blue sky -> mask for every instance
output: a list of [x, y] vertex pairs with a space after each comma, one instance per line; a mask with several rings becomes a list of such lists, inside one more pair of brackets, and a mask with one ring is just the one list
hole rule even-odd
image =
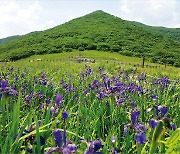
[[13, 35], [22, 35], [28, 33], [32, 31], [44, 30], [55, 26], [61, 24], [74, 18], [79, 17], [96, 10], [102, 10], [126, 20], [137, 21], [150, 25], [157, 26], [173, 27], [180, 28], [180, 0], [0, 0], [0, 38], [1, 38]]

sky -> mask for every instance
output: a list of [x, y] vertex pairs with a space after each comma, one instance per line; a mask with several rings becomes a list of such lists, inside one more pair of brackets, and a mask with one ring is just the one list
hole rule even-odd
[[161, 26], [173, 28], [180, 28], [180, 0], [0, 0], [0, 38], [2, 38], [14, 35], [22, 35], [34, 31], [38, 31], [48, 29], [68, 21], [75, 18], [82, 16], [97, 10], [102, 10], [106, 12], [119, 17], [125, 20], [136, 21], [149, 25], [156, 26]]

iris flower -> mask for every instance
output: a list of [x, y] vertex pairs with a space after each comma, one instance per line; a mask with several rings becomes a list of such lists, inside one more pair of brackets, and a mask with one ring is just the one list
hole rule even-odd
[[101, 154], [101, 152], [98, 152], [99, 149], [103, 147], [103, 146], [100, 140], [94, 140], [96, 141], [88, 142], [87, 141], [88, 147], [88, 149], [84, 151], [84, 153], [82, 154]]
[[62, 113], [62, 117], [64, 120], [68, 118], [68, 112], [64, 110]]
[[1, 80], [0, 83], [0, 93], [2, 94], [3, 93], [7, 94], [11, 96], [17, 95], [19, 93], [14, 89], [13, 85], [12, 87], [8, 86], [8, 81], [6, 80]]
[[154, 106], [156, 113], [156, 114], [154, 118], [155, 119], [152, 119], [148, 122], [149, 126], [153, 129], [157, 126], [158, 122], [158, 120], [165, 120], [163, 121], [167, 122], [168, 126], [174, 130], [176, 129], [176, 128], [175, 124], [170, 124], [170, 120], [171, 121], [168, 117], [165, 117], [165, 113], [166, 114], [168, 110], [166, 106], [160, 106], [156, 105]]
[[[60, 130], [56, 129], [55, 128], [53, 132], [54, 136], [54, 140], [57, 146], [58, 147], [53, 147], [49, 149], [46, 153], [47, 154], [49, 154], [53, 152], [58, 152], [62, 154], [71, 154], [76, 152], [77, 150], [77, 146], [74, 144], [72, 144], [72, 141], [67, 141], [66, 138], [66, 131], [64, 128], [64, 133], [62, 134]], [[64, 142], [64, 144], [62, 147], [62, 143]]]
[[138, 120], [140, 113], [137, 109], [134, 109], [131, 113], [130, 117], [131, 121], [131, 123], [124, 125], [124, 136], [126, 135], [128, 128], [129, 127], [134, 129], [136, 133], [134, 137], [134, 139], [135, 139], [137, 143], [142, 144], [144, 144], [146, 141], [146, 136], [144, 132], [145, 131], [147, 130], [147, 127], [142, 123], [138, 121]]

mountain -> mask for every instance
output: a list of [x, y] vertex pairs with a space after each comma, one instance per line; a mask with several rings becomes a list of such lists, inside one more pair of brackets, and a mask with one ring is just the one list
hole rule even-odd
[[170, 28], [162, 27], [150, 26], [137, 22], [131, 22], [135, 25], [139, 27], [141, 27], [146, 30], [150, 32], [158, 35], [162, 35], [170, 39], [172, 39], [176, 41], [180, 41], [180, 28]]
[[167, 63], [176, 66], [180, 67], [180, 42], [173, 39], [162, 34], [157, 34], [149, 29], [129, 21], [123, 20], [119, 18], [109, 14], [102, 11], [96, 11], [82, 17], [74, 19], [61, 25], [55, 27], [47, 30], [38, 32], [34, 32], [24, 35], [5, 44], [0, 46], [0, 60], [16, 60], [30, 56], [36, 54], [40, 54], [59, 53], [64, 51], [69, 52], [73, 49], [77, 49], [81, 51], [86, 50], [97, 50], [117, 52], [124, 55], [140, 57], [144, 56], [153, 62], [163, 63]]
[[14, 35], [16, 36], [11, 36], [4, 38], [0, 39], [0, 45], [7, 43], [21, 36], [17, 35]]

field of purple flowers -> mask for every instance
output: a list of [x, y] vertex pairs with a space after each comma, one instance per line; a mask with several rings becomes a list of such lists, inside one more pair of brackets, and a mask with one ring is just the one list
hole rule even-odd
[[0, 72], [0, 153], [4, 154], [9, 153], [44, 153], [49, 154], [54, 152], [66, 154], [77, 153], [91, 154], [110, 153], [116, 154], [117, 153], [180, 153], [180, 121], [180, 106], [179, 101], [180, 87], [178, 81], [173, 81], [165, 77], [157, 78], [149, 77], [145, 74], [134, 71], [126, 71], [122, 69], [112, 73], [105, 67], [100, 66], [96, 67], [92, 67], [87, 65], [83, 66], [74, 65], [69, 72], [68, 65], [60, 67], [46, 69], [46, 66], [36, 69], [31, 65], [23, 69], [15, 66], [2, 65]]

